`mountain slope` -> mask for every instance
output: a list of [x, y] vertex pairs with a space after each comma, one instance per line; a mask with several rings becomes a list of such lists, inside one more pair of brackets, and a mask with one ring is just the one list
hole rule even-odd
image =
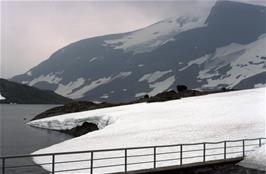
[[172, 88], [177, 84], [186, 84], [191, 88], [208, 88], [212, 89], [224, 87], [237, 88], [251, 88], [265, 84], [266, 67], [265, 62], [266, 53], [265, 49], [266, 45], [265, 37], [266, 25], [265, 17], [266, 13], [265, 7], [226, 1], [218, 1], [212, 9], [207, 19], [189, 16], [166, 19], [143, 29], [131, 32], [85, 39], [71, 44], [57, 51], [46, 60], [26, 73], [12, 78], [12, 80], [40, 88], [52, 90], [59, 94], [76, 99], [96, 101], [130, 101], [145, 94], [153, 95]]
[[38, 88], [31, 87], [13, 82], [3, 79], [0, 78], [0, 93], [2, 97], [0, 97], [0, 103], [7, 103], [28, 104], [60, 104], [72, 102], [73, 100], [63, 97], [57, 94], [52, 91], [45, 91], [37, 89]]

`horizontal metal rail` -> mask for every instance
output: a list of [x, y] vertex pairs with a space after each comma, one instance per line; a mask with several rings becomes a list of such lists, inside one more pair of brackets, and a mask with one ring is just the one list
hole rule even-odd
[[[222, 154], [224, 159], [234, 158], [236, 157], [231, 157], [233, 153], [234, 154], [238, 155], [237, 157], [244, 157], [247, 152], [255, 151], [254, 150], [246, 147], [262, 146], [266, 142], [266, 138], [255, 138], [249, 139], [230, 140], [215, 142], [190, 143], [184, 144], [161, 145], [155, 146], [131, 147], [125, 148], [106, 149], [96, 150], [81, 151], [69, 152], [52, 153], [40, 154], [26, 155], [8, 156], [4, 156], [0, 157], [2, 173], [6, 174], [6, 170], [13, 169], [35, 167], [45, 166], [49, 165], [52, 174], [63, 172], [72, 171], [76, 171], [89, 170], [91, 174], [97, 169], [99, 169], [124, 166], [124, 172], [126, 173], [128, 170], [128, 166], [143, 164], [153, 164], [153, 168], [157, 168], [157, 163], [170, 162], [172, 161], [171, 165], [175, 165], [182, 166], [185, 159], [186, 160], [193, 159], [197, 159], [202, 158], [202, 163], [204, 163], [211, 160], [205, 157], [217, 157], [221, 158]], [[25, 158], [36, 158], [38, 157], [45, 157], [45, 159], [49, 158], [51, 162], [47, 163], [38, 164], [13, 165], [8, 165], [9, 160], [17, 160]], [[73, 160], [65, 161], [57, 161], [56, 157], [61, 157], [65, 155], [83, 155], [88, 154], [88, 159]], [[63, 165], [72, 165], [76, 163], [82, 163], [82, 168], [78, 168], [61, 170], [56, 170], [56, 167]], [[121, 153], [119, 156], [114, 154], [109, 156], [106, 153], [104, 156], [100, 156], [96, 158], [99, 154], [103, 155], [103, 152], [117, 152]], [[146, 152], [136, 152], [136, 150], [147, 150]], [[175, 151], [166, 148], [176, 147]], [[159, 152], [159, 149], [164, 149], [165, 147], [167, 151], [163, 151]], [[118, 160], [111, 163], [110, 160]], [[251, 144], [247, 142], [252, 141], [252, 144]], [[86, 162], [87, 166], [83, 166]], [[151, 152], [147, 152], [148, 150], [153, 151]], [[208, 153], [212, 150], [213, 153]], [[102, 162], [100, 165], [97, 163]], [[173, 161], [179, 161], [178, 163]], [[223, 150], [222, 152], [218, 150]], [[218, 145], [218, 147], [214, 146]], [[109, 165], [102, 165], [107, 164]]]

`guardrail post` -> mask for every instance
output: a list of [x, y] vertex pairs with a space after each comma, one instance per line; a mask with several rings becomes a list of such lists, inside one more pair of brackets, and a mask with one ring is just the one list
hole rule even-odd
[[154, 147], [154, 168], [156, 168], [156, 147]]
[[2, 158], [2, 173], [5, 174], [5, 158]]
[[261, 139], [260, 137], [259, 139], [259, 146], [260, 148], [262, 144]]
[[242, 142], [243, 148], [243, 158], [245, 155], [245, 140], [243, 138]]
[[91, 156], [90, 163], [91, 161], [90, 169], [91, 167], [90, 174], [93, 174], [93, 152], [91, 152]]
[[206, 160], [206, 143], [203, 143], [203, 162], [207, 161]]
[[127, 149], [125, 149], [125, 173], [127, 173]]
[[52, 174], [56, 173], [55, 172], [55, 155], [53, 153], [52, 158]]
[[224, 143], [224, 159], [228, 158], [226, 156], [227, 151], [226, 153], [226, 150], [227, 142], [225, 140]]
[[183, 156], [182, 152], [183, 154], [182, 150], [183, 152], [183, 145], [181, 143], [180, 148], [180, 166], [182, 166], [183, 161], [182, 160]]

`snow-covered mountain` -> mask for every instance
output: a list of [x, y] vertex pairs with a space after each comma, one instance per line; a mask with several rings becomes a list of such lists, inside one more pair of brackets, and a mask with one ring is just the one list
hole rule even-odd
[[133, 32], [103, 36], [86, 39], [76, 42], [58, 50], [45, 61], [22, 75], [15, 76], [12, 80], [40, 88], [52, 90], [61, 95], [75, 99], [98, 101], [129, 101], [146, 94], [152, 95], [173, 88], [178, 84], [185, 84], [192, 88], [206, 88], [210, 89], [223, 87], [238, 88], [251, 88], [265, 85], [266, 67], [266, 34], [266, 7], [227, 1], [218, 1], [207, 16], [202, 18], [190, 16], [185, 16], [167, 19]]

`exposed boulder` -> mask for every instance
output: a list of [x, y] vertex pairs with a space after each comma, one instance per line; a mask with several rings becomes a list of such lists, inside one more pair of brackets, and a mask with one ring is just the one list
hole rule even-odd
[[98, 129], [97, 125], [92, 123], [85, 122], [80, 126], [78, 126], [69, 130], [64, 130], [60, 131], [63, 132], [67, 134], [69, 134], [76, 137], [86, 134], [90, 132], [98, 130]]
[[149, 95], [145, 94], [147, 95], [144, 95], [144, 98], [147, 99], [149, 98]]
[[177, 85], [177, 90], [178, 92], [182, 92], [188, 90], [188, 87], [185, 85]]

